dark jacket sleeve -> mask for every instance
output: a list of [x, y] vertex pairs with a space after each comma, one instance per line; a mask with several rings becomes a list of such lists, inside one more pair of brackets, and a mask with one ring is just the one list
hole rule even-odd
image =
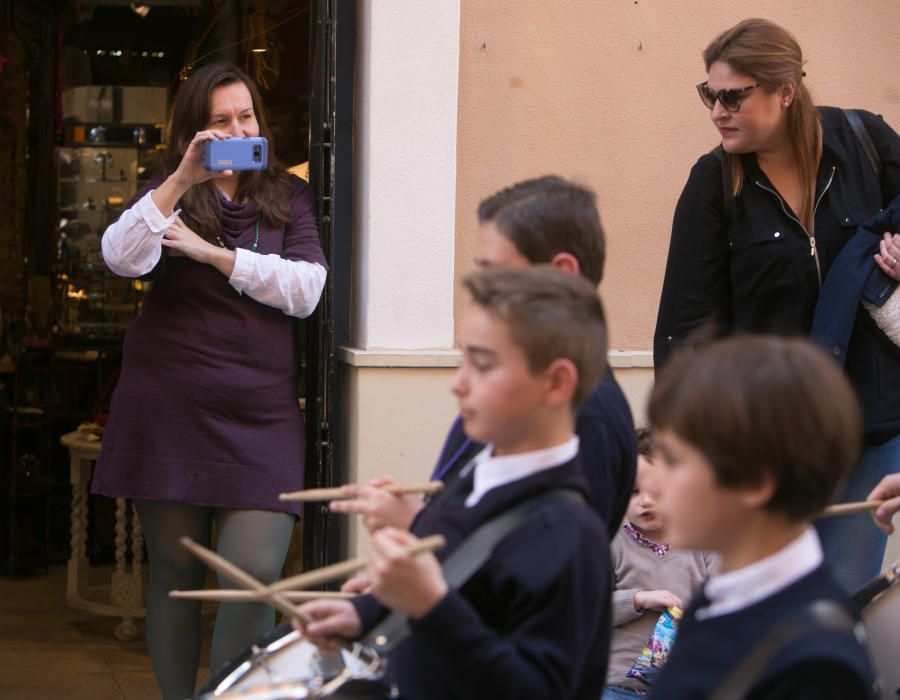
[[[515, 545], [504, 545], [493, 555], [507, 563], [498, 565], [521, 573], [511, 575], [518, 585], [499, 584], [499, 589], [511, 591], [501, 632], [489, 626], [467, 599], [457, 591], [451, 591], [427, 614], [411, 624], [417, 643], [433, 662], [452, 669], [447, 697], [534, 700], [575, 697], [577, 690], [573, 685], [586, 674], [585, 664], [599, 665], [598, 696], [604, 679], [608, 641], [599, 649], [597, 658], [586, 658], [586, 650], [595, 649], [598, 633], [608, 640], [610, 626], [609, 602], [611, 581], [607, 542], [598, 520], [589, 551], [585, 537], [539, 520], [521, 529], [529, 533], [529, 539], [514, 534]], [[522, 567], [532, 568], [530, 577], [521, 576]], [[526, 578], [531, 579], [533, 585], [522, 585]], [[488, 567], [497, 566], [493, 558]], [[573, 538], [581, 543], [573, 546]]]
[[633, 419], [624, 394], [610, 372], [598, 385], [578, 411], [575, 431], [579, 438], [579, 456], [583, 473], [590, 487], [590, 503], [606, 522], [610, 539], [615, 536], [625, 515], [635, 479], [637, 449]]
[[676, 207], [654, 338], [654, 364], [657, 371], [667, 360], [672, 350], [685, 340], [690, 333], [712, 318], [729, 324], [731, 293], [728, 259], [727, 224], [723, 208], [721, 159], [714, 151], [700, 158], [693, 168]]
[[811, 660], [806, 663], [795, 665], [750, 694], [750, 699], [781, 700], [868, 700], [874, 696], [864, 686], [862, 681], [856, 673], [846, 665], [830, 660]]
[[364, 636], [369, 632], [390, 613], [390, 610], [382, 605], [370, 594], [364, 594], [351, 599], [351, 603], [355, 608], [361, 620], [362, 631]]
[[882, 206], [886, 207], [892, 200], [900, 194], [900, 137], [882, 117], [863, 110], [857, 110], [863, 123], [870, 135], [881, 162], [881, 173], [880, 182], [882, 194]]

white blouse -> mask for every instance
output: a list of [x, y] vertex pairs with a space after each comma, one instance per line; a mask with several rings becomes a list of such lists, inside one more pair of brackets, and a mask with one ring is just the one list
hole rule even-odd
[[[323, 291], [327, 272], [321, 264], [304, 261], [287, 260], [276, 254], [261, 254], [238, 248], [236, 252], [234, 268], [228, 282], [235, 290], [261, 303], [277, 308], [289, 316], [305, 319], [314, 311]], [[120, 218], [106, 229], [101, 241], [102, 254], [107, 265], [116, 275], [133, 278], [148, 274], [157, 264], [161, 256], [163, 234], [174, 222], [181, 210], [168, 217], [163, 216], [152, 200], [151, 190], [122, 214]]]

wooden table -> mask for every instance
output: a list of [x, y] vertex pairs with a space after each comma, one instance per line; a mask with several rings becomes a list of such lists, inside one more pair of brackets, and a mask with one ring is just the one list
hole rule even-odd
[[[88, 582], [89, 561], [86, 554], [86, 542], [89, 500], [88, 487], [94, 463], [100, 453], [100, 441], [90, 438], [88, 433], [77, 431], [61, 436], [60, 441], [70, 452], [70, 479], [72, 487], [71, 522], [70, 527], [71, 553], [67, 568], [66, 602], [69, 607], [95, 614], [122, 618], [115, 630], [115, 637], [122, 641], [133, 641], [139, 635], [133, 618], [145, 617], [146, 613], [143, 603], [143, 583], [141, 566], [143, 558], [143, 538], [140, 523], [133, 505], [129, 508], [125, 499], [116, 499], [115, 528], [115, 555], [116, 563], [107, 595], [105, 587], [89, 587]], [[108, 602], [101, 601], [101, 597], [108, 597]], [[131, 555], [129, 565], [129, 548]]]

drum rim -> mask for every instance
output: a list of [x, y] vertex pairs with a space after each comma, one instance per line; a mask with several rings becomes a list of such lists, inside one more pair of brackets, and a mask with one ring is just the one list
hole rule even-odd
[[[203, 699], [210, 697], [217, 697], [232, 690], [234, 685], [249, 671], [254, 667], [254, 658], [261, 651], [267, 653], [275, 653], [292, 644], [304, 640], [302, 633], [295, 629], [289, 620], [275, 627], [269, 634], [265, 635], [234, 659], [229, 661], [207, 680], [195, 697]], [[384, 660], [374, 648], [356, 641], [350, 654], [365, 666], [365, 672], [353, 679], [363, 681], [377, 679]], [[290, 682], [305, 683], [308, 689], [310, 679], [299, 680]], [[267, 684], [257, 684], [261, 687]]]
[[253, 655], [253, 648], [262, 649], [269, 651], [276, 651], [288, 642], [281, 643], [276, 648], [271, 648], [280, 641], [290, 637], [292, 641], [300, 637], [300, 633], [294, 629], [290, 621], [286, 621], [277, 626], [236, 657], [227, 662], [211, 675], [201, 688], [197, 695], [201, 696], [228, 690], [228, 686], [222, 687], [223, 683], [231, 678], [238, 671], [245, 673], [250, 666]]

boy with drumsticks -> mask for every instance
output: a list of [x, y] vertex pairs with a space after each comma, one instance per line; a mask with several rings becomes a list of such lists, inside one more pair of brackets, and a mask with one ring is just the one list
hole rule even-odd
[[[409, 615], [411, 634], [389, 655], [386, 680], [405, 698], [489, 698], [494, 699], [599, 698], [605, 678], [610, 626], [609, 607], [611, 576], [606, 525], [585, 502], [589, 490], [578, 466], [578, 440], [574, 432], [575, 411], [605, 371], [606, 331], [603, 311], [593, 284], [545, 265], [531, 268], [481, 271], [464, 280], [473, 300], [463, 316], [459, 332], [463, 358], [452, 384], [467, 435], [486, 445], [460, 477], [422, 510], [409, 532], [385, 526], [373, 534], [369, 577], [372, 592], [352, 600], [320, 600], [302, 606], [301, 610], [317, 621], [304, 630], [308, 638], [324, 648], [334, 647], [330, 637], [357, 638], [368, 632], [392, 609]], [[419, 536], [443, 534], [448, 545], [440, 554], [443, 561], [479, 526], [527, 499], [558, 490], [574, 491], [577, 499], [541, 501], [529, 518], [496, 544], [485, 564], [457, 590], [449, 588], [437, 559], [430, 554], [408, 557], [404, 549]]]
[[[557, 176], [544, 176], [519, 182], [495, 193], [480, 202], [474, 250], [475, 263], [481, 268], [504, 268], [546, 264], [587, 279], [596, 287], [601, 283], [605, 262], [605, 237], [593, 191]], [[575, 431], [580, 441], [579, 457], [589, 488], [588, 501], [606, 521], [610, 539], [618, 532], [627, 507], [636, 469], [636, 447], [633, 422], [627, 399], [609, 369], [599, 379], [577, 411]], [[407, 529], [422, 505], [421, 497], [391, 495], [379, 487], [393, 481], [385, 475], [366, 485], [344, 486], [345, 493], [355, 498], [332, 502], [332, 512], [359, 514], [365, 527], [371, 531], [387, 525]], [[449, 430], [432, 476], [450, 485], [462, 469], [484, 446], [465, 432], [461, 418], [457, 418]], [[347, 589], [358, 590], [365, 584], [358, 581]]]
[[809, 521], [829, 503], [842, 479], [856, 463], [861, 444], [861, 414], [852, 388], [833, 361], [804, 340], [759, 336], [733, 337], [673, 358], [659, 375], [647, 408], [659, 465], [646, 484], [666, 525], [671, 545], [720, 554], [719, 573], [711, 576], [687, 608], [667, 661], [654, 685], [653, 699], [745, 698], [807, 700], [861, 700], [873, 697], [873, 675], [866, 652], [855, 635], [853, 607], [828, 572], [819, 540]]

